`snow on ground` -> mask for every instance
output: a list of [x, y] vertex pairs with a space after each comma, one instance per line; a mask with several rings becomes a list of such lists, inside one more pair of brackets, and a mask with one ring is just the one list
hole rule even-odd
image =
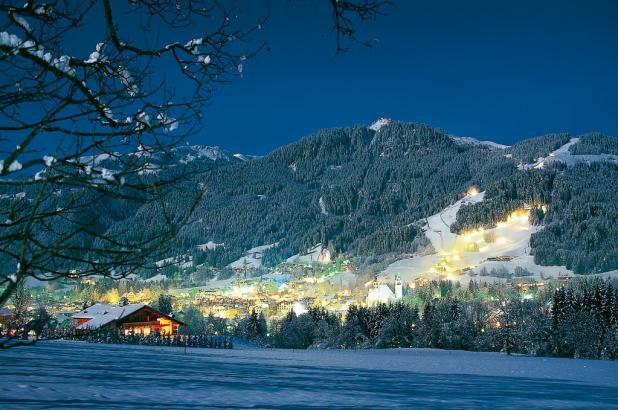
[[248, 155], [240, 153], [236, 153], [232, 155], [238, 159], [244, 161], [249, 161], [262, 158], [261, 156], [255, 155]]
[[310, 263], [314, 262], [321, 263], [329, 263], [331, 260], [331, 256], [330, 251], [321, 244], [318, 244], [303, 254], [297, 254], [290, 257], [285, 262], [292, 263]]
[[139, 346], [103, 345], [59, 341], [42, 343], [34, 347], [11, 349], [0, 354], [0, 407], [6, 410], [30, 408], [178, 409], [197, 408], [345, 408], [364, 409], [387, 408], [455, 408], [459, 409], [566, 408], [618, 408], [618, 362], [507, 356], [495, 353], [479, 353], [425, 349], [363, 350], [289, 350], [244, 348], [235, 350], [190, 349], [185, 356], [182, 348]]
[[321, 214], [326, 215], [328, 215], [329, 214], [326, 209], [325, 203], [323, 197], [320, 197], [319, 200], [319, 205], [321, 213]]
[[477, 139], [470, 137], [459, 137], [450, 135], [450, 138], [458, 144], [463, 145], [478, 145], [485, 146], [496, 149], [505, 149], [509, 147], [509, 146], [497, 143], [490, 141], [481, 141]]
[[196, 246], [197, 248], [198, 249], [202, 251], [212, 250], [225, 245], [224, 243], [216, 243], [212, 241], [208, 241], [208, 242], [204, 244], [200, 244]]
[[393, 120], [386, 118], [382, 117], [373, 122], [368, 128], [376, 132], [377, 132], [384, 126], [389, 124]]
[[263, 252], [267, 250], [278, 246], [278, 242], [273, 244], [257, 246], [246, 251], [244, 256], [233, 262], [228, 265], [228, 267], [235, 268], [258, 268], [262, 266], [262, 262]]
[[565, 163], [569, 167], [581, 162], [587, 163], [598, 162], [613, 162], [618, 163], [618, 156], [610, 154], [584, 155], [572, 155], [569, 149], [571, 146], [579, 142], [579, 138], [571, 138], [570, 141], [551, 153], [546, 157], [541, 157], [537, 159], [537, 161], [531, 164], [521, 164], [517, 167], [521, 170], [537, 169], [546, 167], [549, 164], [556, 161]]
[[144, 280], [144, 282], [154, 282], [152, 283], [161, 282], [167, 280], [167, 276], [164, 274], [159, 273], [152, 277]]
[[[545, 278], [563, 276], [572, 276], [573, 272], [561, 266], [539, 266], [534, 263], [533, 256], [529, 254], [529, 243], [531, 235], [543, 227], [532, 226], [528, 219], [529, 211], [523, 210], [514, 213], [505, 221], [498, 223], [494, 229], [482, 229], [460, 235], [450, 232], [450, 226], [455, 222], [457, 213], [462, 205], [480, 202], [484, 197], [484, 192], [468, 195], [439, 213], [427, 218], [424, 230], [436, 253], [425, 255], [418, 255], [392, 263], [381, 273], [384, 279], [392, 280], [397, 273], [405, 280], [413, 280], [418, 278], [458, 280], [465, 283], [471, 279], [471, 275], [476, 276], [484, 268], [489, 274], [493, 270], [505, 269], [512, 274], [517, 266], [532, 272], [535, 279], [540, 280]], [[496, 279], [490, 276], [476, 277], [488, 282]], [[502, 260], [489, 260], [493, 258], [502, 258]]]
[[[192, 265], [192, 256], [186, 255], [178, 255], [180, 256], [171, 257], [161, 260], [155, 262], [155, 266], [159, 268], [170, 265], [177, 265], [182, 268], [191, 267]], [[184, 261], [188, 259], [187, 263]]]

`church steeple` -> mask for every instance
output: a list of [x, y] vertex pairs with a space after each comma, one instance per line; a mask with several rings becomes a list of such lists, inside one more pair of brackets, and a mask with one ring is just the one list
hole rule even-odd
[[395, 277], [395, 298], [397, 299], [401, 299], [403, 295], [403, 287], [401, 279], [399, 275], [397, 274]]

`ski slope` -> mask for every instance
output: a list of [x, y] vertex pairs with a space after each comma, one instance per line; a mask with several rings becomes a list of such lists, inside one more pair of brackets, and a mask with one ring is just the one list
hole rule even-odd
[[262, 267], [262, 261], [263, 253], [267, 250], [278, 246], [278, 242], [273, 244], [263, 245], [252, 248], [246, 251], [244, 256], [233, 262], [228, 265], [228, 267], [233, 268], [247, 268], [256, 269]]
[[568, 149], [579, 142], [579, 138], [574, 137], [568, 142], [551, 153], [547, 156], [538, 158], [534, 163], [528, 164], [521, 164], [517, 167], [521, 170], [536, 169], [540, 169], [545, 167], [553, 162], [563, 162], [568, 166], [572, 166], [578, 163], [609, 162], [618, 163], [618, 156], [610, 154], [578, 155], [573, 155]]
[[529, 211], [521, 209], [511, 215], [492, 229], [481, 229], [460, 235], [450, 232], [450, 226], [455, 222], [457, 213], [462, 205], [477, 203], [484, 199], [484, 192], [473, 192], [435, 215], [429, 216], [423, 229], [435, 252], [430, 254], [418, 254], [412, 257], [399, 260], [388, 266], [380, 275], [386, 280], [391, 280], [398, 274], [407, 281], [423, 278], [431, 280], [445, 279], [456, 280], [466, 283], [473, 277], [477, 277], [481, 271], [490, 274], [479, 278], [486, 281], [498, 279], [491, 275], [492, 271], [506, 270], [512, 273], [518, 267], [529, 271], [533, 274], [528, 277], [538, 280], [561, 276], [572, 276], [573, 272], [561, 266], [542, 266], [534, 264], [534, 258], [530, 254], [529, 243], [531, 235], [543, 227], [532, 226], [528, 221]]

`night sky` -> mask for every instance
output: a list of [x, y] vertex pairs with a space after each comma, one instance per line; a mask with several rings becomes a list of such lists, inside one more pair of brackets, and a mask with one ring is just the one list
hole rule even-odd
[[[330, 35], [328, 8], [321, 2], [274, 0], [271, 4], [270, 18], [255, 40], [268, 40], [270, 49], [245, 65], [243, 78], [220, 88], [205, 113], [205, 130], [191, 142], [212, 145], [251, 154], [263, 154], [278, 146], [294, 141], [321, 128], [371, 123], [376, 117], [384, 116], [403, 121], [423, 122], [458, 135], [488, 139], [507, 144], [529, 137], [559, 131], [575, 133], [599, 131], [618, 136], [618, 2], [614, 1], [411, 1], [395, 0], [387, 16], [364, 26], [359, 36], [374, 43], [371, 49], [355, 46], [345, 55], [335, 56], [335, 39]], [[246, 13], [264, 14], [265, 7], [252, 7]]]

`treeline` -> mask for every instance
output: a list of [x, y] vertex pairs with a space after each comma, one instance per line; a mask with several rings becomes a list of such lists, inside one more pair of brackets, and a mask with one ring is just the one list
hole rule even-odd
[[570, 152], [575, 155], [594, 155], [607, 154], [618, 155], [618, 139], [598, 133], [591, 133], [580, 137], [579, 142], [569, 147]]
[[531, 138], [521, 141], [506, 149], [506, 153], [509, 154], [520, 163], [525, 164], [533, 163], [540, 157], [546, 156], [551, 152], [568, 143], [571, 138], [571, 134], [561, 133], [556, 134], [549, 134], [537, 137]]
[[618, 269], [618, 195], [618, 164], [604, 163], [593, 163], [589, 165], [579, 164], [559, 173], [554, 182], [547, 214], [539, 222], [546, 227], [533, 235], [530, 242], [536, 263], [543, 265], [563, 265], [579, 274], [602, 272]]
[[520, 295], [504, 293], [493, 297], [477, 297], [483, 293], [476, 281], [466, 290], [446, 290], [446, 296], [437, 298], [432, 290], [433, 297], [420, 307], [412, 303], [381, 304], [374, 307], [350, 306], [344, 319], [321, 308], [312, 308], [306, 313], [298, 315], [291, 312], [283, 319], [272, 324], [269, 338], [263, 332], [259, 339], [275, 347], [286, 348], [378, 348], [411, 347], [503, 352], [533, 355], [603, 359], [618, 359], [618, 307], [615, 287], [608, 281], [595, 280], [574, 283], [538, 294], [535, 298], [524, 298]]
[[[531, 170], [517, 173], [510, 177], [503, 179], [488, 187], [483, 201], [469, 205], [463, 205], [458, 212], [456, 222], [451, 225], [451, 231], [458, 233], [480, 227], [487, 228], [494, 228], [497, 222], [504, 221], [513, 212], [527, 205], [538, 209], [541, 205], [550, 203], [552, 199], [552, 193], [557, 172], [553, 169], [548, 170]], [[532, 212], [532, 223], [539, 224], [543, 222], [543, 213]]]

